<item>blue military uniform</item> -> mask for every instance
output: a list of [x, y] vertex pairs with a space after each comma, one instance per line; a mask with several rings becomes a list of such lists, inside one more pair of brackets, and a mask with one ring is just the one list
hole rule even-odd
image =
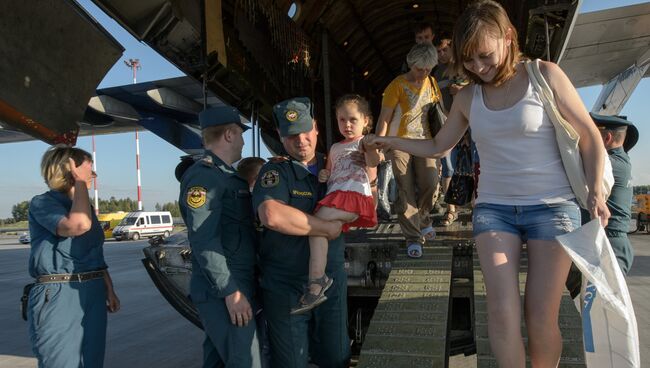
[[631, 181], [631, 163], [629, 157], [622, 147], [607, 150], [613, 167], [614, 185], [607, 203], [611, 216], [605, 231], [616, 257], [620, 267], [624, 274], [628, 273], [631, 267], [634, 255], [633, 250], [627, 235], [630, 224], [631, 216], [631, 205], [633, 194], [633, 189]]
[[[614, 184], [607, 202], [610, 215], [605, 231], [624, 276], [628, 273], [633, 261], [633, 249], [627, 235], [631, 219], [631, 206], [633, 195], [633, 189], [631, 179], [631, 163], [627, 152], [638, 142], [638, 131], [635, 126], [624, 117], [616, 116], [608, 116], [590, 113], [599, 130], [609, 130], [626, 129], [626, 136], [622, 146], [607, 150], [611, 162], [614, 179]], [[572, 268], [567, 285], [572, 294], [579, 294], [580, 277], [576, 269]], [[583, 224], [590, 221], [590, 213], [583, 208], [581, 212]]]
[[[39, 367], [56, 368], [79, 367], [102, 367], [104, 360], [107, 316], [105, 283], [102, 275], [86, 281], [55, 282], [37, 283], [29, 293], [28, 312], [29, 333], [33, 351], [38, 361]], [[37, 278], [47, 275], [74, 274], [105, 270], [107, 266], [103, 254], [104, 233], [93, 211], [91, 229], [84, 234], [74, 237], [62, 237], [57, 235], [57, 225], [70, 211], [73, 202], [64, 192], [50, 191], [34, 197], [30, 203], [29, 214], [29, 224], [31, 240], [31, 249], [29, 261], [29, 272], [32, 277]]]
[[635, 126], [624, 117], [618, 116], [606, 116], [591, 113], [592, 118], [600, 130], [611, 130], [626, 129], [626, 135], [622, 147], [609, 149], [608, 153], [612, 166], [614, 178], [614, 185], [607, 201], [607, 205], [611, 215], [605, 230], [620, 267], [624, 274], [629, 273], [633, 260], [633, 249], [627, 236], [631, 219], [631, 207], [633, 195], [633, 190], [631, 178], [631, 163], [627, 152], [638, 142], [638, 131]]
[[[251, 198], [247, 181], [237, 175], [236, 171], [211, 152], [207, 151], [205, 157], [190, 167], [182, 176], [179, 202], [182, 216], [188, 229], [188, 235], [192, 251], [192, 276], [190, 284], [191, 298], [198, 310], [206, 335], [204, 343], [204, 367], [260, 367], [260, 356], [254, 318], [246, 326], [240, 327], [232, 324], [224, 298], [238, 290], [244, 294], [254, 310], [255, 231]], [[204, 111], [199, 117], [202, 127], [234, 123], [239, 123], [239, 114], [233, 108], [221, 107]]]
[[[350, 354], [347, 327], [347, 278], [344, 269], [344, 243], [342, 237], [330, 241], [326, 273], [334, 279], [334, 285], [326, 292], [328, 300], [307, 314], [290, 315], [291, 308], [297, 305], [308, 280], [309, 258], [309, 241], [307, 236], [291, 236], [265, 228], [262, 233], [259, 258], [262, 272], [262, 282], [264, 309], [269, 326], [272, 367], [293, 368], [306, 368], [310, 357], [320, 368], [346, 367]], [[324, 167], [324, 158], [318, 154], [316, 165], [309, 167], [292, 159], [283, 162], [269, 163], [262, 167], [253, 192], [253, 205], [256, 210], [265, 200], [277, 200], [309, 214], [313, 213], [316, 205], [326, 192], [326, 184], [318, 183], [317, 176], [318, 170]], [[312, 121], [308, 99], [293, 99], [277, 105], [274, 109], [274, 114], [279, 123], [280, 134], [284, 136], [312, 130]]]

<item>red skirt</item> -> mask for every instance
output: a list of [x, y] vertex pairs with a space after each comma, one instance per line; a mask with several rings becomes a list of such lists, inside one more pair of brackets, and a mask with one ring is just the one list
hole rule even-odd
[[359, 192], [349, 191], [334, 191], [323, 198], [316, 206], [315, 213], [322, 206], [339, 209], [348, 212], [358, 214], [358, 218], [352, 222], [343, 224], [342, 230], [345, 232], [349, 231], [350, 227], [356, 227], [371, 228], [377, 225], [377, 218], [374, 200], [372, 196], [365, 196]]

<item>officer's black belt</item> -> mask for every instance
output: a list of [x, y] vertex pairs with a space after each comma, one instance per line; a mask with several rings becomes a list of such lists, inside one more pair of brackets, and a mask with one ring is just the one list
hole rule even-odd
[[91, 272], [68, 274], [54, 274], [39, 276], [36, 280], [37, 283], [50, 283], [73, 282], [81, 282], [100, 278], [104, 278], [104, 271], [91, 271]]

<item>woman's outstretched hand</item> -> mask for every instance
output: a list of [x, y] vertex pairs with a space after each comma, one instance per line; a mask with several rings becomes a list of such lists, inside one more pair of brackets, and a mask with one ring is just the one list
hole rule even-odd
[[384, 150], [392, 148], [390, 143], [391, 139], [387, 137], [383, 137], [373, 134], [365, 135], [361, 142], [365, 150], [380, 149], [384, 149]]

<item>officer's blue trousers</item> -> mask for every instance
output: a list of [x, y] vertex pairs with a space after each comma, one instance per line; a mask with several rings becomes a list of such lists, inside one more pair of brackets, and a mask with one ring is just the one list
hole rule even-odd
[[264, 310], [269, 326], [269, 335], [271, 350], [271, 366], [286, 368], [306, 368], [310, 359], [321, 368], [342, 368], [347, 367], [350, 356], [350, 347], [347, 326], [347, 283], [345, 273], [338, 273], [338, 275], [331, 275], [334, 279], [334, 285], [326, 293], [328, 300], [308, 313], [296, 315], [290, 315], [291, 308], [296, 306], [302, 293], [300, 287], [290, 289], [279, 285], [274, 289], [264, 289]]
[[65, 368], [76, 367], [99, 368], [103, 367], [105, 348], [107, 316], [105, 284], [103, 278], [80, 282], [35, 284], [29, 295], [28, 312], [29, 333], [33, 351], [37, 359], [39, 368]]
[[[214, 368], [218, 367], [233, 368], [261, 368], [259, 343], [257, 336], [255, 318], [251, 320], [247, 326], [239, 327], [232, 324], [224, 299], [204, 294], [204, 298], [193, 295], [192, 299], [198, 310], [206, 335], [203, 345], [204, 355], [204, 368]], [[254, 303], [249, 299], [250, 305]]]
[[632, 265], [634, 256], [632, 247], [628, 237], [626, 233], [606, 231], [608, 239], [609, 240], [616, 257], [618, 263], [624, 275], [627, 275]]

